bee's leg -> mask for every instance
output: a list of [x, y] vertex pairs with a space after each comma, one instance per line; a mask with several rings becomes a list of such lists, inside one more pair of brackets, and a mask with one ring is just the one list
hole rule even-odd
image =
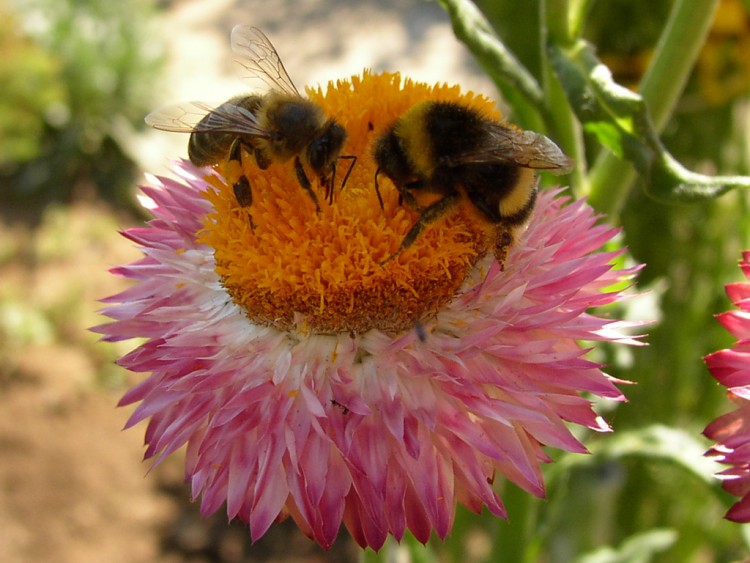
[[299, 157], [295, 157], [295, 171], [299, 182], [302, 188], [306, 190], [314, 203], [316, 208], [316, 212], [320, 212], [320, 206], [317, 197], [312, 188], [312, 186], [305, 172]]
[[426, 226], [441, 217], [459, 201], [459, 193], [451, 193], [425, 208], [418, 219], [407, 233], [395, 253], [380, 263], [381, 267], [391, 261], [403, 251], [414, 243]]
[[233, 190], [236, 198], [241, 207], [249, 207], [252, 203], [253, 198], [250, 183], [246, 176], [242, 175], [237, 182], [233, 184]]
[[342, 155], [337, 158], [342, 160], [346, 159], [352, 161], [343, 179], [341, 186], [341, 190], [343, 190], [350, 176], [357, 161], [357, 155]]
[[[424, 184], [423, 180], [416, 180], [402, 185], [396, 185], [399, 194], [398, 203], [399, 206], [403, 205], [404, 201], [412, 208], [416, 210], [422, 210], [410, 190], [423, 188]], [[380, 173], [380, 167], [376, 171], [374, 181], [376, 193], [381, 209], [384, 209], [384, 205], [378, 182], [378, 176]]]
[[378, 168], [375, 173], [374, 182], [377, 198], [382, 211], [383, 209], [384, 211], [384, 205], [383, 201], [379, 187], [378, 180], [378, 176], [380, 172], [380, 168]]
[[422, 186], [423, 183], [421, 182], [413, 182], [406, 184], [399, 189], [399, 205], [403, 205], [404, 201], [411, 208], [419, 211], [423, 208], [418, 204], [416, 199], [410, 190], [417, 189]]
[[267, 157], [263, 151], [258, 148], [251, 148], [250, 152], [252, 152], [256, 161], [258, 167], [262, 170], [266, 170], [271, 164], [271, 160]]
[[329, 205], [333, 205], [334, 193], [334, 189], [336, 173], [337, 166], [335, 162], [332, 166], [331, 174], [327, 176], [323, 175], [320, 178], [320, 183], [325, 186], [325, 190], [324, 195], [326, 200], [328, 201]]
[[229, 153], [228, 160], [235, 160], [241, 163], [242, 153], [242, 149], [244, 145], [239, 137], [232, 142]]
[[[252, 192], [250, 183], [246, 176], [242, 175], [237, 182], [233, 184], [233, 189], [235, 197], [242, 208], [248, 208], [252, 203]], [[256, 228], [255, 227], [252, 217], [249, 212], [248, 214], [249, 222], [252, 229]]]
[[504, 266], [510, 248], [514, 242], [514, 237], [511, 229], [504, 225], [500, 224], [495, 226], [493, 237], [493, 253], [502, 270]]
[[[250, 207], [253, 199], [251, 185], [249, 180], [243, 172], [233, 184], [233, 190], [236, 200], [242, 208]], [[236, 139], [232, 146], [229, 157], [229, 161], [236, 161], [239, 165], [241, 171], [242, 169], [242, 151], [243, 147], [248, 151], [248, 147], [239, 139]], [[254, 224], [250, 214], [248, 211], [250, 225], [254, 230]]]

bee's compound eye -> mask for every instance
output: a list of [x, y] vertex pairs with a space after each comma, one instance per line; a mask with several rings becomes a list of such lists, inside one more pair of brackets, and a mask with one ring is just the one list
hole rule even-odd
[[398, 185], [405, 185], [415, 174], [414, 168], [410, 163], [406, 153], [399, 138], [395, 132], [391, 131], [380, 137], [375, 146], [374, 156], [380, 171]]
[[346, 138], [346, 132], [342, 126], [332, 121], [328, 128], [326, 136], [330, 145], [334, 149], [340, 149], [343, 145]]
[[310, 166], [319, 173], [324, 172], [332, 163], [337, 158], [346, 138], [346, 133], [343, 127], [332, 121], [324, 133], [315, 138], [309, 145], [307, 155]]

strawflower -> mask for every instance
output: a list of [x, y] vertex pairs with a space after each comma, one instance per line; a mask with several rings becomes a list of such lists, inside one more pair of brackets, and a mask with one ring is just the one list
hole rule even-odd
[[[730, 299], [740, 310], [733, 310], [718, 315], [719, 322], [738, 340], [732, 348], [717, 351], [704, 358], [713, 377], [728, 389], [728, 397], [737, 406], [736, 410], [720, 416], [706, 427], [704, 434], [716, 443], [706, 455], [730, 467], [717, 474], [723, 481], [722, 486], [729, 493], [740, 498], [725, 515], [727, 519], [737, 522], [750, 522], [750, 281], [726, 284], [726, 292]], [[740, 266], [746, 278], [750, 279], [750, 251], [744, 251]]]
[[586, 310], [621, 300], [621, 283], [635, 272], [612, 267], [618, 252], [599, 251], [618, 231], [601, 223], [586, 202], [569, 200], [558, 191], [543, 191], [527, 229], [500, 264], [488, 250], [487, 234], [467, 204], [427, 227], [414, 244], [386, 263], [419, 214], [399, 201], [397, 190], [381, 175], [382, 210], [374, 188], [375, 165], [369, 152], [375, 136], [418, 100], [456, 100], [498, 116], [491, 101], [448, 87], [402, 81], [398, 74], [365, 74], [307, 94], [348, 130], [349, 137], [342, 153], [359, 157], [345, 187], [338, 185], [331, 205], [320, 190], [320, 212], [300, 186], [290, 165], [276, 164], [261, 172], [248, 157], [243, 165], [253, 189], [252, 206], [240, 207], [220, 165], [214, 172], [182, 162], [174, 166], [179, 179], [155, 178], [142, 191], [154, 218], [146, 227], [129, 229], [123, 234], [141, 247], [143, 259], [113, 271], [136, 282], [131, 288], [108, 299], [105, 313], [115, 321], [98, 327], [106, 340], [146, 339], [119, 362], [129, 370], [151, 374], [123, 396], [120, 405], [139, 403], [126, 426], [148, 419], [145, 456], [158, 461], [187, 445], [186, 476], [205, 516], [226, 504], [227, 516], [248, 522], [253, 541], [262, 536], [273, 522], [290, 515], [307, 535], [328, 548], [343, 524], [360, 545], [380, 549], [389, 534], [400, 540], [408, 528], [423, 543], [433, 531], [442, 538], [450, 532], [457, 502], [478, 513], [484, 506], [502, 518], [507, 514], [493, 483], [504, 477], [537, 497], [545, 495], [541, 464], [551, 460], [543, 445], [581, 454], [586, 450], [567, 424], [608, 432], [608, 424], [592, 409], [591, 396], [623, 401], [617, 382], [586, 356], [578, 340], [634, 342], [625, 332], [628, 323], [596, 317]]

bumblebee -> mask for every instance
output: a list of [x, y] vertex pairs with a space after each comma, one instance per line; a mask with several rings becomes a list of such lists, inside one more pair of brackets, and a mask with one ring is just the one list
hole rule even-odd
[[[304, 168], [311, 169], [325, 188], [327, 198], [332, 199], [336, 165], [346, 138], [346, 133], [343, 127], [325, 114], [319, 106], [300, 95], [288, 74], [275, 48], [265, 34], [258, 28], [240, 25], [234, 27], [231, 33], [231, 47], [239, 63], [248, 73], [244, 78], [261, 80], [270, 88], [267, 93], [236, 96], [215, 108], [202, 102], [192, 102], [173, 105], [153, 112], [145, 118], [147, 124], [159, 130], [190, 133], [188, 152], [189, 160], [197, 166], [210, 166], [229, 160], [241, 161], [243, 150], [252, 155], [260, 169], [265, 169], [273, 162], [283, 163], [293, 159], [296, 176], [301, 186], [312, 199], [318, 211], [321, 207]], [[250, 181], [243, 175], [232, 185], [240, 207], [249, 207], [253, 201]]]
[[[476, 210], [489, 232], [496, 256], [500, 261], [512, 240], [512, 232], [524, 226], [531, 214], [536, 200], [538, 179], [535, 170], [546, 170], [559, 174], [569, 172], [573, 163], [555, 143], [543, 135], [516, 129], [484, 115], [480, 111], [455, 102], [424, 101], [413, 106], [383, 132], [374, 143], [373, 154], [377, 167], [375, 182], [378, 198], [382, 205], [378, 181], [379, 174], [387, 175], [399, 192], [399, 200], [420, 211], [419, 218], [407, 233], [395, 253], [386, 259], [383, 264], [391, 260], [415, 242], [425, 227], [459, 205], [463, 201], [468, 201]], [[438, 199], [423, 208], [416, 199], [423, 194], [430, 194]]]

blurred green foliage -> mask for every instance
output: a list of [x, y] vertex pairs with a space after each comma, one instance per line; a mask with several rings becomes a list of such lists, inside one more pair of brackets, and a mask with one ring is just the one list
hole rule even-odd
[[4, 0], [0, 6], [0, 78], [4, 86], [0, 101], [0, 144], [4, 149], [0, 161], [0, 182], [5, 186], [0, 198], [5, 201], [40, 202], [69, 199], [74, 195], [96, 195], [128, 203], [136, 169], [124, 142], [134, 130], [142, 126], [142, 117], [150, 107], [150, 97], [162, 60], [162, 45], [150, 18], [153, 6], [146, 0], [125, 0], [117, 3], [104, 0]]
[[0, 155], [0, 170], [13, 169], [39, 156], [46, 123], [45, 113], [50, 113], [63, 105], [65, 93], [59, 61], [31, 40], [19, 33], [17, 20], [0, 7], [0, 14], [8, 16], [0, 18], [0, 81], [4, 86], [4, 92], [0, 99], [0, 143], [3, 149]]

